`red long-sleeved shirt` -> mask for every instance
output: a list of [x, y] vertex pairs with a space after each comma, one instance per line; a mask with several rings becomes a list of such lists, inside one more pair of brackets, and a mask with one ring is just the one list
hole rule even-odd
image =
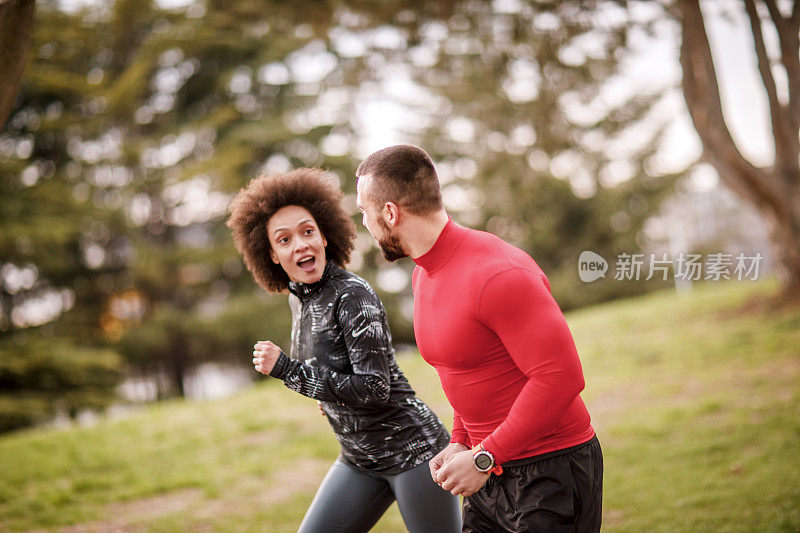
[[524, 252], [491, 234], [461, 227], [450, 219], [430, 251], [417, 259], [412, 282], [414, 297], [414, 330], [421, 356], [437, 370], [445, 393], [455, 412], [451, 441], [473, 446], [481, 442], [499, 463], [563, 449], [586, 442], [594, 436], [589, 414], [579, 394], [584, 387], [583, 372], [572, 337], [562, 313], [550, 293], [549, 282], [534, 260]]

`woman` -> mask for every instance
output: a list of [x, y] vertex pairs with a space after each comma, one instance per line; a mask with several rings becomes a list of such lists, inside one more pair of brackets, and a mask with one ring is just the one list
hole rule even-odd
[[385, 310], [371, 286], [357, 275], [343, 269], [354, 246], [355, 226], [341, 205], [342, 193], [333, 181], [320, 169], [302, 168], [283, 174], [256, 178], [233, 199], [229, 224], [236, 245], [258, 284], [272, 293], [289, 289], [293, 312], [291, 359], [270, 341], [260, 341], [254, 346], [253, 362], [257, 371], [282, 380], [288, 388], [318, 401], [341, 445], [341, 452], [321, 484], [301, 524], [299, 532], [336, 531], [368, 531], [396, 498], [407, 529], [413, 532], [442, 532], [462, 530], [458, 499], [434, 484], [427, 462], [449, 443], [449, 435], [436, 415], [417, 397], [396, 362]]

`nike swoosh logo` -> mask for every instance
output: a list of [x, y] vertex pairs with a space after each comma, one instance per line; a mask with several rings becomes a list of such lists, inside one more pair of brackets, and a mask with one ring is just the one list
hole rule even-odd
[[369, 325], [368, 325], [363, 328], [359, 330], [355, 330], [352, 332], [352, 336], [354, 337], [358, 337], [368, 329], [369, 329]]

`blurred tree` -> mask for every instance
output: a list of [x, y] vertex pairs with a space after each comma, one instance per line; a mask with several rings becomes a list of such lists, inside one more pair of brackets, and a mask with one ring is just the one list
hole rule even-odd
[[4, 125], [11, 109], [18, 91], [23, 72], [27, 61], [33, 24], [34, 6], [34, 0], [0, 0], [0, 70], [3, 74], [0, 84], [0, 128]]
[[[289, 18], [290, 11], [276, 4], [266, 9], [263, 2], [210, 2], [176, 13], [159, 12], [138, 2], [118, 2], [110, 22], [115, 39], [106, 93], [109, 104], [108, 113], [125, 132], [124, 163], [135, 175], [123, 193], [129, 200], [127, 214], [137, 259], [131, 265], [137, 294], [143, 303], [141, 317], [122, 327], [120, 348], [143, 373], [167, 372], [170, 386], [159, 393], [183, 395], [186, 373], [201, 362], [214, 360], [247, 361], [255, 338], [269, 336], [278, 340], [288, 338], [288, 323], [281, 299], [258, 300], [234, 250], [227, 230], [222, 224], [230, 194], [259, 172], [271, 155], [288, 153], [287, 143], [300, 143], [300, 156], [311, 145], [291, 130], [281, 115], [309, 105], [310, 95], [297, 94], [279, 59], [314, 40], [313, 28], [296, 36], [291, 31], [300, 23]], [[231, 294], [249, 294], [249, 313], [261, 320], [229, 320]], [[258, 69], [272, 63], [280, 80], [258, 81]], [[286, 167], [309, 163], [303, 159], [280, 156]], [[310, 140], [321, 135], [320, 131], [303, 131]]]
[[[703, 158], [716, 168], [722, 181], [747, 201], [754, 204], [771, 226], [773, 243], [783, 287], [781, 299], [800, 300], [800, 137], [800, 1], [786, 2], [746, 0], [742, 3], [750, 23], [758, 68], [767, 97], [775, 151], [775, 162], [769, 167], [755, 167], [738, 149], [726, 124], [721, 104], [718, 83], [700, 3], [692, 0], [677, 0], [675, 15], [681, 23], [682, 35], [680, 59], [683, 71], [683, 91], [688, 108], [703, 145]], [[771, 55], [765, 39], [765, 32], [772, 30], [777, 37], [778, 55]]]
[[121, 358], [116, 351], [71, 343], [69, 339], [55, 337], [35, 339], [0, 336], [0, 433], [51, 420], [55, 412], [74, 417], [83, 409], [102, 410], [116, 400], [114, 387], [119, 383]]
[[[38, 8], [33, 61], [7, 131], [0, 136], [3, 206], [3, 266], [9, 273], [34, 271], [37, 283], [61, 294], [68, 303], [53, 308], [43, 329], [20, 323], [30, 341], [43, 335], [64, 335], [92, 345], [116, 347], [140, 373], [169, 375], [158, 395], [183, 394], [187, 371], [201, 362], [215, 360], [248, 362], [253, 341], [259, 337], [288, 342], [289, 323], [285, 297], [267, 298], [259, 295], [234, 250], [224, 220], [231, 194], [262, 171], [278, 171], [301, 165], [322, 165], [341, 176], [353, 174], [353, 162], [342, 153], [327, 158], [319, 148], [335, 123], [346, 124], [345, 100], [327, 92], [343, 86], [343, 77], [327, 76], [337, 65], [321, 36], [331, 24], [333, 7], [309, 1], [286, 5], [281, 2], [209, 2], [171, 11], [147, 2], [121, 1], [66, 11], [56, 2], [42, 0]], [[22, 314], [34, 295], [34, 286], [25, 291], [4, 292], [3, 334], [14, 335], [10, 317]], [[327, 97], [330, 104], [320, 108], [318, 101]], [[346, 139], [346, 125], [336, 134]]]
[[[354, 216], [355, 167], [361, 157], [359, 119], [365, 95], [410, 103], [409, 116], [418, 126], [413, 137], [439, 161], [449, 210], [462, 222], [491, 230], [529, 251], [547, 270], [566, 307], [615, 296], [600, 286], [581, 286], [576, 276], [577, 254], [584, 248], [604, 254], [635, 251], [638, 229], [674, 179], [648, 172], [647, 162], [658, 140], [661, 124], [647, 117], [660, 92], [603, 103], [627, 50], [628, 17], [615, 11], [598, 18], [580, 2], [351, 1], [347, 2], [212, 0], [166, 10], [159, 3], [122, 0], [67, 10], [56, 0], [39, 0], [30, 66], [6, 130], [0, 134], [0, 271], [0, 349], [9, 355], [0, 383], [19, 398], [37, 386], [41, 346], [59, 345], [49, 364], [68, 371], [91, 359], [77, 353], [96, 348], [98, 365], [66, 379], [45, 379], [53, 392], [82, 377], [108, 392], [122, 375], [119, 354], [139, 373], [168, 375], [158, 395], [183, 394], [187, 372], [204, 361], [249, 362], [253, 340], [267, 338], [287, 344], [290, 319], [284, 296], [269, 297], [256, 288], [233, 248], [224, 220], [231, 195], [258, 173], [321, 165], [339, 178]], [[407, 267], [383, 263], [371, 239], [362, 230], [351, 266], [376, 286], [388, 310], [395, 343], [412, 342]], [[596, 9], [618, 10], [618, 2], [597, 2]]]
[[672, 192], [678, 175], [661, 174], [652, 161], [671, 117], [655, 111], [674, 87], [653, 86], [647, 91], [632, 91], [621, 82], [627, 59], [634, 53], [631, 36], [653, 34], [655, 26], [667, 19], [659, 9], [631, 14], [627, 2], [475, 2], [418, 4], [413, 12], [396, 8], [390, 23], [401, 32], [401, 42], [391, 47], [385, 37], [373, 51], [386, 57], [382, 68], [368, 71], [378, 83], [390, 88], [390, 71], [397, 80], [397, 70], [415, 82], [394, 91], [398, 98], [407, 98], [421, 117], [410, 134], [438, 160], [446, 206], [456, 219], [474, 227], [484, 228], [529, 251], [553, 280], [553, 292], [566, 309], [665, 285], [654, 281], [582, 284], [577, 275], [578, 258], [582, 250], [592, 250], [609, 259], [622, 252], [633, 253], [641, 250], [639, 235], [647, 218], [658, 209], [662, 199]]
[[[72, 15], [75, 35], [63, 37], [46, 36], [43, 43], [80, 51], [67, 70], [82, 73], [78, 108], [87, 108], [92, 120], [68, 131], [67, 156], [80, 167], [78, 188], [87, 189], [94, 203], [124, 222], [110, 233], [124, 243], [124, 277], [109, 281], [95, 316], [107, 343], [116, 344], [129, 361], [144, 374], [165, 372], [169, 377], [159, 395], [184, 394], [185, 377], [192, 367], [209, 360], [248, 361], [254, 338], [288, 339], [288, 318], [282, 298], [258, 299], [248, 274], [243, 272], [223, 222], [230, 194], [261, 171], [324, 163], [316, 146], [330, 126], [304, 123], [296, 116], [313, 104], [321, 79], [295, 80], [284, 61], [298, 62], [297, 50], [309, 46], [308, 55], [323, 54], [314, 24], [327, 27], [331, 7], [307, 1], [307, 10], [277, 2], [209, 2], [174, 11], [159, 10], [157, 4], [125, 0], [99, 10], [96, 5]], [[59, 18], [70, 16], [56, 8], [39, 10], [43, 32], [60, 26]], [[98, 266], [110, 257], [109, 242], [93, 242], [98, 249]], [[74, 308], [88, 308], [81, 299]]]
[[37, 25], [37, 59], [31, 62], [16, 107], [0, 137], [0, 347], [0, 428], [9, 429], [47, 419], [59, 411], [75, 416], [82, 408], [102, 408], [114, 400], [114, 388], [122, 378], [122, 358], [105, 345], [99, 321], [105, 310], [107, 288], [123, 276], [129, 249], [123, 236], [124, 220], [90, 198], [89, 186], [78, 180], [82, 166], [70, 159], [69, 152], [76, 149], [75, 133], [83, 127], [90, 131], [97, 126], [90, 105], [85, 105], [84, 94], [92, 94], [84, 79], [69, 70], [90, 55], [75, 46], [56, 47], [60, 39], [69, 42], [77, 25], [70, 27], [68, 17], [54, 13], [48, 24]]

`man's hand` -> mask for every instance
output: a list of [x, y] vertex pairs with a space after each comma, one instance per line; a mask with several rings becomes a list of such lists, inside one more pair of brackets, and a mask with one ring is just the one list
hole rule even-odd
[[259, 341], [254, 345], [253, 358], [253, 362], [255, 370], [268, 376], [274, 366], [277, 359], [281, 352], [280, 348], [270, 341]]
[[446, 489], [454, 495], [470, 496], [479, 490], [485, 484], [491, 473], [483, 473], [477, 470], [473, 463], [472, 450], [468, 450], [458, 452], [451, 456], [436, 473], [435, 479], [445, 491]]
[[429, 465], [432, 477], [435, 482], [437, 482], [437, 472], [442, 466], [446, 462], [456, 453], [470, 449], [461, 443], [450, 443], [450, 444], [429, 461]]

